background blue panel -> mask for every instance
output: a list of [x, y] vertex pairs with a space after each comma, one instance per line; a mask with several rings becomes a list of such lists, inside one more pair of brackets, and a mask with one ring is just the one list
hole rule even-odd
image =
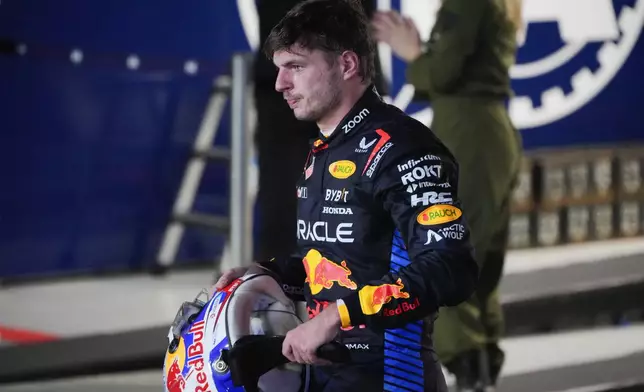
[[[209, 93], [209, 79], [189, 78], [182, 76], [153, 77], [135, 76], [127, 71], [97, 71], [32, 63], [23, 58], [3, 58], [0, 62], [0, 73], [11, 75], [1, 92], [3, 130], [0, 143], [0, 176], [3, 180], [0, 202], [2, 206], [1, 246], [3, 265], [3, 275], [27, 273], [35, 268], [48, 271], [128, 268], [153, 259], [159, 236], [168, 216], [183, 169]], [[213, 179], [220, 183], [226, 179]]]
[[[240, 3], [252, 8], [253, 2], [213, 0], [180, 0], [90, 2], [78, 0], [43, 1], [27, 0], [3, 0], [0, 4], [0, 38], [28, 45], [25, 56], [0, 54], [0, 278], [105, 271], [136, 270], [153, 264], [211, 89], [213, 77], [229, 72], [232, 53], [250, 48], [237, 7]], [[591, 101], [560, 119], [522, 130], [526, 149], [644, 140], [642, 103], [644, 99], [644, 39], [640, 38], [614, 77]], [[566, 96], [573, 93], [571, 77], [586, 67], [593, 75], [601, 69], [598, 52], [612, 43], [608, 41], [587, 41], [578, 54], [552, 71], [530, 79], [513, 79], [516, 96], [529, 97], [534, 107], [542, 106], [541, 95], [552, 87], [560, 87]], [[554, 21], [529, 21], [527, 40], [518, 53], [519, 65], [538, 60], [562, 48], [561, 27]], [[194, 208], [199, 211], [223, 214], [228, 212], [228, 168], [226, 164], [209, 164]], [[225, 239], [197, 229], [188, 229], [179, 253], [179, 260], [212, 260], [220, 253]], [[644, 0], [613, 0], [616, 18], [621, 18], [625, 9], [641, 10]], [[405, 64], [395, 59], [392, 90], [394, 97], [404, 83]], [[228, 107], [217, 136], [217, 144], [227, 145], [230, 137]], [[126, 58], [135, 53], [141, 61], [139, 70], [126, 69]], [[198, 73], [191, 75], [184, 73], [184, 63], [189, 60], [198, 62]], [[78, 65], [69, 61], [72, 49], [83, 51], [83, 61]], [[424, 107], [416, 102], [405, 109], [412, 113]], [[642, 28], [640, 14], [629, 29]], [[579, 19], [587, 16], [588, 9], [580, 8]], [[392, 8], [400, 8], [402, 0], [393, 0]], [[613, 43], [618, 44], [624, 36], [624, 29]]]
[[[0, 7], [0, 37], [27, 44], [26, 56], [0, 56], [0, 179], [0, 277], [134, 269], [149, 265], [154, 261], [180, 181], [216, 75], [229, 71], [230, 57], [235, 50], [248, 50], [233, 2], [205, 1], [175, 1], [135, 2], [117, 0], [108, 2], [4, 0]], [[227, 165], [213, 163], [205, 173], [203, 186], [194, 208], [227, 214]], [[221, 249], [222, 240], [200, 231], [188, 231], [179, 255], [181, 259], [214, 258]], [[226, 112], [218, 134], [217, 143], [228, 144], [229, 116]], [[137, 71], [127, 70], [125, 60], [132, 53], [142, 60]], [[183, 68], [187, 60], [197, 61], [199, 68], [197, 75], [185, 75]], [[83, 63], [72, 65], [68, 56], [75, 47], [84, 53]]]
[[179, 64], [188, 58], [197, 58], [207, 62], [211, 72], [221, 72], [220, 67], [227, 62], [233, 51], [247, 48], [245, 41], [233, 37], [242, 37], [242, 27], [238, 20], [235, 2], [216, 0], [177, 0], [143, 1], [113, 0], [105, 2], [95, 2], [79, 0], [63, 0], [51, 2], [34, 0], [3, 0], [0, 9], [0, 36], [13, 38], [20, 41], [61, 49], [76, 47], [96, 53], [105, 58], [134, 53], [153, 63], [164, 61]]

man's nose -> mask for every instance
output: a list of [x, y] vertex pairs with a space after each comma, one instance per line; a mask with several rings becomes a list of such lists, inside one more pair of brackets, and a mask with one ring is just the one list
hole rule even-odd
[[277, 92], [283, 92], [291, 88], [291, 84], [288, 77], [284, 71], [279, 69], [275, 84], [275, 88]]

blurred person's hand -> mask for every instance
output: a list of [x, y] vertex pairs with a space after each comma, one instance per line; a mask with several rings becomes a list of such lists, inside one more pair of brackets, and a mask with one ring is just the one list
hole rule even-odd
[[419, 32], [411, 18], [402, 16], [397, 11], [381, 11], [374, 13], [372, 20], [372, 27], [374, 30], [374, 36], [376, 40], [386, 43], [390, 46], [395, 54], [407, 62], [411, 62], [421, 55], [422, 51], [422, 43]]

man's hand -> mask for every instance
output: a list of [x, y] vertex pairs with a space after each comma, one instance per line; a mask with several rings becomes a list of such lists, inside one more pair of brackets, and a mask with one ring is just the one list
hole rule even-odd
[[211, 288], [210, 293], [209, 292], [211, 298], [213, 296], [215, 291], [223, 289], [231, 283], [236, 279], [246, 274], [263, 273], [267, 271], [257, 263], [253, 263], [250, 267], [236, 267], [226, 271], [221, 276], [217, 281]]
[[408, 17], [404, 17], [395, 11], [381, 11], [374, 14], [372, 21], [372, 26], [376, 40], [387, 43], [395, 54], [407, 62], [412, 62], [422, 54], [422, 45], [419, 33], [413, 21]]
[[249, 267], [235, 267], [224, 272], [213, 287], [211, 289], [211, 297], [215, 291], [223, 289], [231, 283], [236, 279], [244, 275], [248, 271]]
[[324, 360], [317, 357], [316, 352], [320, 346], [333, 340], [338, 333], [341, 323], [336, 303], [331, 302], [327, 308], [314, 318], [300, 325], [287, 333], [283, 343], [282, 354], [292, 362], [303, 364], [330, 365], [330, 361]]

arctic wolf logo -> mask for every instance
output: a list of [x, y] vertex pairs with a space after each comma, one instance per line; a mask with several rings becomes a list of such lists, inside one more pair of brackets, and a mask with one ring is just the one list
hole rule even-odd
[[[532, 128], [552, 123], [573, 113], [589, 102], [607, 86], [625, 63], [639, 38], [644, 22], [644, 0], [523, 0], [523, 15], [526, 28], [518, 38], [520, 46], [517, 63], [511, 71], [516, 96], [511, 100], [510, 111], [513, 121], [519, 129]], [[432, 108], [409, 106], [415, 90], [404, 82], [404, 66], [394, 63], [390, 48], [381, 43], [378, 47], [383, 70], [391, 86], [392, 96], [385, 98], [428, 125], [432, 118]], [[400, 3], [400, 12], [413, 18], [424, 40], [428, 39], [441, 0], [400, 0], [399, 2], [377, 1], [379, 9], [390, 9], [392, 3]], [[258, 16], [254, 0], [237, 0], [239, 15], [251, 49], [256, 50], [259, 45]]]

